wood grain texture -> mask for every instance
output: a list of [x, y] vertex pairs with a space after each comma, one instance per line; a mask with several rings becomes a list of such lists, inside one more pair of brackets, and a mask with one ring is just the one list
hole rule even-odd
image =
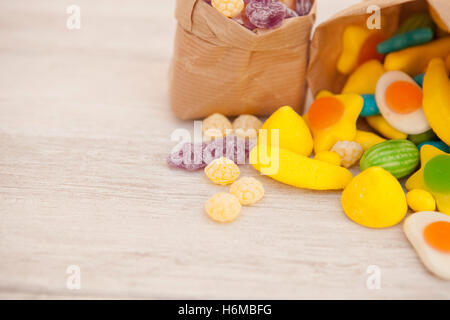
[[[234, 224], [220, 225], [209, 220], [203, 212], [203, 204], [213, 194], [227, 188], [211, 185], [201, 172], [189, 173], [168, 169], [165, 160], [174, 143], [170, 141], [170, 133], [177, 128], [192, 128], [192, 123], [177, 121], [170, 112], [167, 97], [167, 73], [175, 24], [173, 17], [174, 1], [131, 0], [126, 2], [107, 0], [76, 0], [82, 11], [82, 29], [70, 32], [66, 27], [66, 8], [73, 1], [1, 1], [0, 5], [0, 298], [271, 298], [359, 298], [363, 299], [398, 298], [450, 298], [450, 284], [434, 277], [424, 269], [399, 226], [384, 230], [371, 230], [360, 227], [347, 219], [340, 208], [340, 192], [314, 192], [291, 188], [266, 178], [260, 178], [266, 189], [266, 198], [256, 206], [244, 208], [242, 215]], [[66, 267], [80, 265], [82, 290], [72, 291], [66, 288]], [[382, 272], [382, 290], [368, 290], [366, 269], [370, 265], [378, 265]], [[258, 176], [252, 168], [243, 167], [244, 174]]]

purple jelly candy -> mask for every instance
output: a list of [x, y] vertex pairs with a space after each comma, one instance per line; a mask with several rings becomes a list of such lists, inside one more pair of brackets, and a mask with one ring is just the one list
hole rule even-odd
[[297, 0], [296, 6], [296, 10], [298, 14], [298, 15], [303, 16], [308, 15], [311, 10], [313, 4], [313, 0]]
[[203, 151], [207, 145], [203, 143], [200, 144], [186, 143], [179, 149], [168, 156], [167, 162], [171, 167], [181, 168], [185, 169], [189, 171], [193, 171], [198, 170], [204, 168], [206, 164], [203, 159]]
[[283, 21], [286, 16], [286, 6], [282, 3], [278, 1], [270, 0], [251, 0], [246, 7], [246, 14], [252, 24], [259, 28], [269, 29], [274, 28], [280, 27]]

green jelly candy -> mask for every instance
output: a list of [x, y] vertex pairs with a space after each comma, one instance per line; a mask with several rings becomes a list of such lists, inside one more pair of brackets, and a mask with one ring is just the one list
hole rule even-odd
[[425, 184], [431, 191], [445, 194], [450, 193], [450, 155], [437, 155], [431, 159], [425, 164], [424, 171], [424, 180]]
[[397, 178], [402, 178], [412, 173], [418, 165], [420, 161], [419, 158], [419, 152], [416, 145], [410, 141], [397, 139], [398, 140], [389, 140], [375, 145], [368, 149], [363, 155], [360, 161], [361, 172], [371, 167], [378, 166], [383, 168]]
[[403, 22], [399, 28], [397, 32], [397, 34], [401, 34], [422, 28], [429, 28], [433, 30], [434, 32], [435, 28], [435, 25], [432, 19], [429, 14], [425, 13], [421, 13], [413, 15]]
[[436, 134], [430, 128], [430, 130], [420, 134], [410, 135], [408, 136], [408, 140], [412, 141], [415, 145], [418, 145], [425, 142], [438, 140], [438, 138]]

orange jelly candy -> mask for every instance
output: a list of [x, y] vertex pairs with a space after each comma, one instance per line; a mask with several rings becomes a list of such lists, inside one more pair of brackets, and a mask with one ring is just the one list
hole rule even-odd
[[424, 231], [424, 237], [426, 241], [429, 245], [435, 249], [448, 253], [450, 253], [450, 222], [442, 221], [439, 221], [432, 223], [427, 226]]
[[404, 81], [398, 81], [393, 83], [386, 89], [385, 96], [386, 102], [389, 108], [393, 111], [400, 114], [407, 114], [412, 112], [422, 107], [423, 96], [422, 92], [419, 87], [414, 84]]
[[324, 97], [314, 101], [310, 108], [308, 112], [308, 120], [310, 125], [312, 129], [318, 130], [322, 130], [330, 127], [340, 120], [344, 112], [344, 107], [343, 103], [334, 97]]
[[368, 61], [374, 59], [383, 62], [384, 56], [383, 54], [379, 54], [377, 50], [377, 48], [378, 44], [379, 44], [385, 40], [384, 36], [380, 33], [376, 33], [368, 37], [367, 39], [364, 43], [360, 51], [358, 59], [358, 66], [363, 64]]

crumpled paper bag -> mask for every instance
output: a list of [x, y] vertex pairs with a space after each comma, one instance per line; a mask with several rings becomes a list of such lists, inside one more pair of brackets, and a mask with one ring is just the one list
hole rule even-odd
[[286, 19], [282, 26], [273, 30], [259, 30], [256, 34], [231, 19], [227, 18], [202, 0], [178, 0], [175, 15], [178, 22], [175, 39], [174, 50], [170, 71], [170, 102], [172, 110], [176, 116], [182, 119], [192, 119], [205, 117], [216, 112], [229, 116], [236, 116], [242, 114], [268, 115], [283, 105], [289, 105], [301, 113], [304, 104], [309, 45], [311, 32], [315, 19], [315, 4], [308, 16]]
[[392, 34], [398, 28], [399, 24], [412, 14], [418, 12], [423, 12], [428, 10], [428, 3], [437, 11], [443, 21], [450, 27], [450, 0], [367, 0], [350, 7], [345, 10], [340, 12], [328, 20], [317, 27], [314, 33], [310, 48], [310, 62], [308, 68], [307, 82], [313, 94], [316, 95], [320, 90], [325, 89], [332, 91], [334, 93], [340, 93], [348, 76], [341, 74], [337, 71], [336, 66], [341, 50], [341, 36], [344, 29], [347, 25], [353, 24], [366, 25], [366, 21], [371, 14], [367, 14], [367, 8], [372, 5], [378, 5], [381, 9], [381, 26], [383, 31], [388, 34]]

